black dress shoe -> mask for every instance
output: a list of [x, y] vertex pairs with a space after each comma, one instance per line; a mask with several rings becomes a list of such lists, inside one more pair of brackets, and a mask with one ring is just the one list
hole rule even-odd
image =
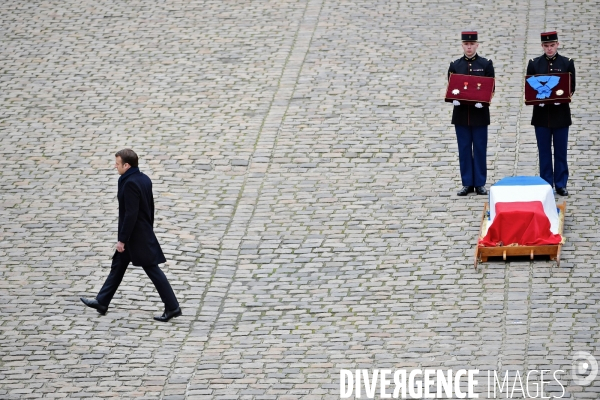
[[98, 302], [96, 299], [90, 299], [82, 297], [79, 299], [87, 306], [96, 309], [99, 314], [104, 315], [107, 311], [108, 307], [100, 304]]
[[477, 195], [487, 195], [488, 193], [485, 187], [486, 186], [479, 186], [475, 188], [475, 193], [476, 191]]
[[473, 186], [463, 186], [457, 193], [458, 196], [467, 196], [469, 192], [470, 193], [473, 192]]
[[560, 195], [561, 196], [568, 196], [568, 192], [566, 188], [556, 188], [556, 193]]
[[182, 312], [179, 306], [174, 310], [169, 311], [165, 310], [164, 313], [160, 316], [154, 316], [154, 319], [161, 322], [166, 322], [170, 320], [172, 318], [177, 317], [182, 315]]

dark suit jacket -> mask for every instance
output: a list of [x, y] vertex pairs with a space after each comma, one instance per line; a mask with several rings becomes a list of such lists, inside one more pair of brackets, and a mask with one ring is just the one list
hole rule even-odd
[[163, 252], [153, 231], [154, 215], [154, 205], [151, 180], [136, 167], [132, 167], [119, 177], [118, 188], [119, 217], [118, 228], [118, 241], [125, 243], [125, 251], [129, 252], [132, 264], [136, 266], [150, 266], [166, 262]]
[[[542, 107], [533, 105], [533, 111], [531, 124], [535, 126], [550, 128], [562, 128], [570, 126], [572, 122], [569, 103], [564, 103], [557, 105], [550, 103]], [[536, 58], [529, 61], [527, 69], [527, 75], [531, 75], [553, 73], [571, 73], [571, 89], [574, 93], [576, 83], [574, 61], [569, 58], [561, 56], [558, 53], [550, 59], [544, 55]]]
[[[448, 78], [452, 72], [464, 75], [484, 76], [489, 77], [495, 77], [494, 69], [492, 61], [476, 54], [471, 58], [464, 56], [450, 63], [448, 74]], [[462, 104], [453, 108], [452, 124], [470, 126], [486, 126], [490, 124], [490, 117], [489, 108], [485, 103], [482, 108], [477, 108], [473, 105]]]

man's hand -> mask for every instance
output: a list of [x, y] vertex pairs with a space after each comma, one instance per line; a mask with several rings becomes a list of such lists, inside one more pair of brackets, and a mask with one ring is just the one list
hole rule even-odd
[[477, 108], [483, 108], [483, 105], [480, 103], [476, 103], [475, 106]]
[[561, 104], [562, 103], [554, 103], [555, 106], [557, 106]]
[[116, 245], [116, 250], [120, 253], [124, 252], [125, 248], [125, 244], [119, 241]]
[[454, 106], [459, 106], [460, 104], [460, 102], [456, 100], [454, 100], [453, 103]]

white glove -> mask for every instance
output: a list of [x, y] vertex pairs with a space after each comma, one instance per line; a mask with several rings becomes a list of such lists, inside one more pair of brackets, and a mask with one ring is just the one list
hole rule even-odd
[[554, 103], [555, 106], [557, 106], [561, 104], [562, 103]]
[[537, 105], [540, 107], [544, 107], [546, 105], [543, 103]]
[[474, 106], [477, 108], [483, 108], [483, 105], [480, 103], [476, 103]]
[[456, 100], [454, 100], [453, 103], [454, 106], [459, 106], [460, 104], [460, 102]]

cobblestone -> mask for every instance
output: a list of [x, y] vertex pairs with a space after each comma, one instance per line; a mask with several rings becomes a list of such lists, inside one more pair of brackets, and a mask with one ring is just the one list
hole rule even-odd
[[[572, 353], [585, 350], [600, 358], [598, 326], [600, 289], [598, 232], [600, 147], [597, 136], [600, 120], [596, 50], [599, 1], [560, 2], [548, 0], [459, 2], [366, 0], [290, 0], [239, 2], [183, 1], [3, 0], [0, 15], [0, 154], [0, 398], [320, 399], [339, 399], [339, 369], [384, 368], [570, 369]], [[480, 53], [494, 61], [497, 77], [488, 148], [488, 185], [506, 176], [537, 174], [537, 151], [528, 108], [521, 101], [526, 60], [540, 54], [539, 31], [558, 28], [563, 54], [576, 59], [578, 80], [569, 145], [570, 191], [560, 269], [548, 260], [490, 261], [474, 272], [472, 260], [484, 197], [456, 198], [459, 182], [456, 143], [450, 120], [451, 106], [442, 102], [448, 64], [460, 54], [459, 31], [469, 27], [480, 30]], [[117, 222], [116, 177], [111, 167], [115, 150], [131, 146], [141, 155], [141, 169], [153, 178], [156, 203], [156, 232], [169, 261], [163, 266], [181, 302], [184, 315], [165, 325], [154, 321], [151, 315], [161, 313], [162, 302], [140, 268], [129, 269], [106, 317], [84, 308], [77, 298], [95, 294], [107, 274]], [[597, 399], [600, 382], [587, 386], [567, 385], [565, 399]]]

